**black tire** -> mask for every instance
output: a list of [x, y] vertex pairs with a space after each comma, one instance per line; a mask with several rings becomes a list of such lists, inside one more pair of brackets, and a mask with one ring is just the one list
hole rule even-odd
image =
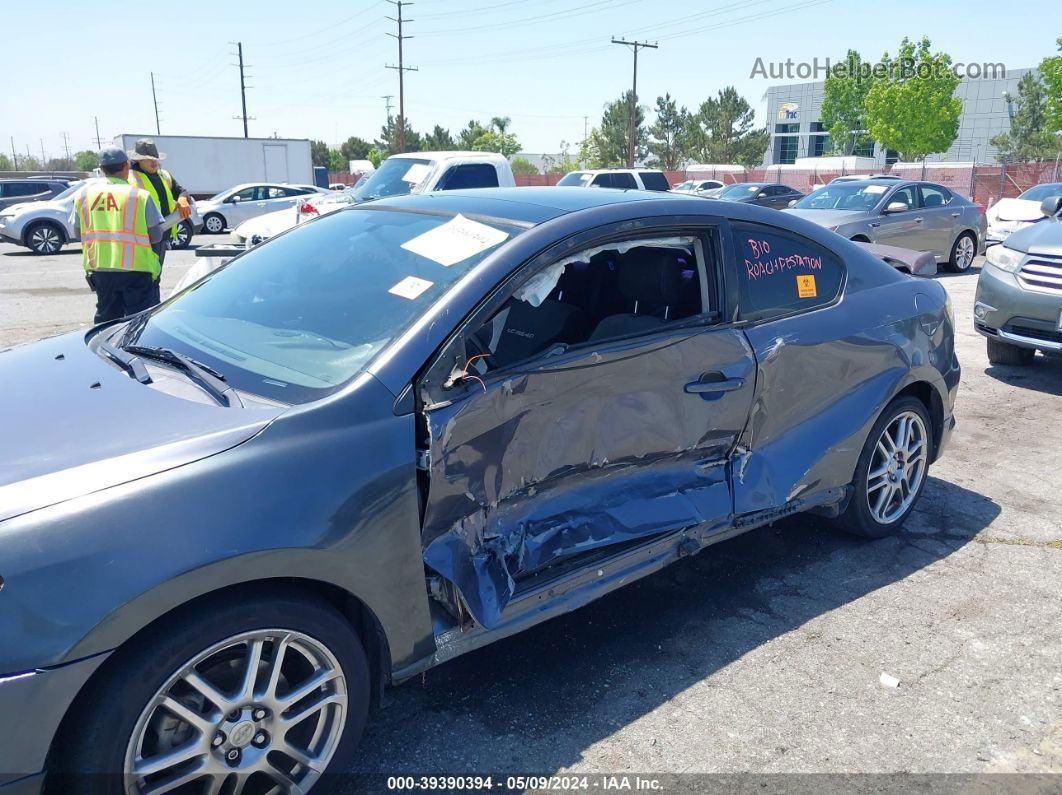
[[[932, 426], [925, 405], [915, 397], [902, 397], [890, 403], [882, 413], [868, 435], [857, 464], [852, 484], [853, 492], [846, 508], [841, 515], [832, 520], [838, 529], [861, 537], [878, 538], [892, 534], [899, 529], [918, 502], [927, 479], [928, 461], [934, 444]], [[926, 433], [926, 464], [910, 505], [895, 520], [882, 524], [871, 513], [868, 496], [868, 473], [879, 440], [884, 432], [898, 416], [906, 412], [914, 412], [920, 416]]]
[[[953, 244], [949, 257], [945, 265], [946, 270], [955, 273], [966, 272], [971, 266], [977, 255], [977, 241], [975, 236], [969, 232], [963, 232], [958, 236]], [[972, 244], [972, 255], [967, 262], [960, 253], [960, 249], [963, 245], [964, 240]]]
[[990, 363], [996, 365], [1019, 366], [1027, 366], [1032, 364], [1035, 356], [1034, 350], [1012, 345], [992, 339], [986, 339], [987, 356]]
[[856, 235], [849, 239], [854, 242], [863, 243], [869, 243], [871, 242], [869, 238], [863, 235]]
[[56, 223], [49, 221], [39, 221], [30, 225], [25, 232], [24, 239], [27, 247], [34, 253], [38, 255], [48, 255], [57, 253], [66, 242], [66, 236], [64, 230]]
[[208, 213], [203, 219], [203, 231], [210, 234], [221, 234], [225, 229], [227, 225], [225, 218], [220, 213]]
[[[294, 592], [265, 598], [258, 593], [220, 599], [217, 608], [203, 608], [201, 600], [119, 649], [89, 684], [64, 725], [63, 735], [55, 742], [60, 755], [57, 772], [49, 777], [48, 790], [53, 792], [115, 795], [123, 791], [120, 776], [127, 748], [142, 711], [171, 676], [200, 653], [240, 633], [263, 629], [279, 629], [299, 632], [325, 647], [336, 659], [345, 676], [347, 701], [343, 729], [326, 772], [346, 771], [361, 737], [368, 712], [371, 688], [369, 668], [363, 646], [350, 624], [333, 608]], [[325, 777], [316, 782], [324, 790]]]
[[175, 250], [180, 250], [187, 249], [191, 242], [192, 237], [194, 233], [194, 227], [190, 220], [184, 220], [177, 227], [178, 230], [176, 239], [171, 239], [171, 248]]

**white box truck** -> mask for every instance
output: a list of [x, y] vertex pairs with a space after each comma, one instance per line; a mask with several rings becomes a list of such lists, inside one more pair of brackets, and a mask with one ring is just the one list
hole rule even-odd
[[160, 152], [167, 154], [162, 166], [170, 171], [182, 186], [196, 198], [205, 198], [238, 184], [260, 181], [299, 184], [313, 184], [313, 169], [309, 139], [293, 139], [187, 136], [163, 136], [148, 134], [122, 134], [115, 137], [114, 144], [127, 151], [133, 151], [137, 139], [153, 139]]

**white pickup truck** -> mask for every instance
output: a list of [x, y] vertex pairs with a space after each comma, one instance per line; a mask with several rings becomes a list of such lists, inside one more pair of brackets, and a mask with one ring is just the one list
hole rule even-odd
[[502, 154], [470, 151], [441, 151], [396, 154], [382, 161], [379, 168], [348, 190], [310, 196], [295, 206], [263, 215], [240, 224], [231, 233], [236, 246], [204, 246], [197, 250], [198, 261], [186, 272], [171, 294], [175, 294], [221, 266], [243, 247], [256, 245], [302, 222], [350, 205], [385, 197], [445, 190], [516, 186], [509, 161]]
[[233, 239], [240, 244], [257, 244], [299, 223], [355, 203], [392, 196], [446, 190], [494, 187], [510, 187], [516, 185], [508, 159], [499, 154], [486, 152], [458, 151], [398, 153], [382, 161], [379, 169], [365, 177], [350, 189], [336, 193], [308, 197], [291, 209], [285, 209], [250, 220], [233, 229]]

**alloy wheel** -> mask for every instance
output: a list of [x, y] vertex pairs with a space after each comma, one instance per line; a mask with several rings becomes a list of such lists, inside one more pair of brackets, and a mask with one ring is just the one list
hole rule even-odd
[[223, 231], [224, 224], [221, 218], [215, 215], [211, 215], [206, 218], [204, 222], [208, 231], [215, 234]]
[[34, 229], [30, 236], [30, 246], [35, 252], [43, 254], [52, 254], [58, 251], [62, 245], [62, 240], [59, 234], [53, 227], [47, 225], [43, 225]]
[[126, 793], [216, 793], [258, 795], [307, 792], [326, 769], [341, 739], [346, 716], [347, 684], [337, 657], [319, 641], [292, 629], [266, 629], [239, 633], [201, 652], [172, 674], [145, 707], [134, 726], [123, 761]]
[[973, 240], [967, 235], [963, 235], [956, 243], [955, 261], [956, 267], [960, 270], [964, 271], [970, 267], [975, 257], [975, 246]]
[[186, 247], [190, 241], [191, 235], [188, 225], [185, 223], [178, 224], [175, 245], [177, 248], [182, 249]]
[[928, 435], [922, 418], [914, 411], [904, 411], [898, 415], [886, 426], [876, 444], [867, 476], [866, 500], [872, 517], [878, 524], [887, 525], [899, 519], [908, 509], [916, 498], [926, 474], [928, 459]]

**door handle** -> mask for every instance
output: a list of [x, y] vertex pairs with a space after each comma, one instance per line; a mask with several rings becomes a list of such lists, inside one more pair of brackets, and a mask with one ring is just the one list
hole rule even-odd
[[952, 214], [951, 212], [951, 217], [956, 218], [960, 217], [961, 213], [959, 212], [953, 212]]
[[722, 376], [722, 373], [708, 373], [699, 380], [685, 384], [684, 392], [691, 394], [706, 394], [735, 391], [743, 387], [745, 383], [745, 379], [740, 377], [734, 378], [721, 378], [721, 380], [705, 380], [705, 378], [712, 376]]
[[913, 219], [915, 223], [922, 223], [924, 219], [921, 217], [917, 217]]
[[872, 222], [868, 224], [871, 228], [875, 228], [880, 227], [880, 222]]

